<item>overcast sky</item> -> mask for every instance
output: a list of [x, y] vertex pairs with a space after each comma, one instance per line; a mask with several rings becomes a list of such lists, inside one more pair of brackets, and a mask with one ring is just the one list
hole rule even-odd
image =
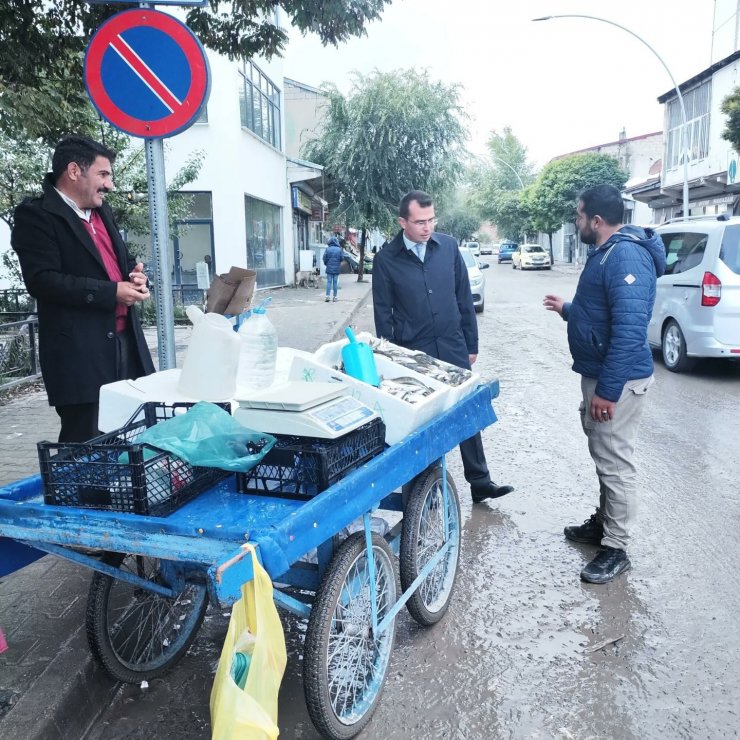
[[470, 150], [481, 154], [490, 131], [508, 126], [527, 148], [532, 161], [540, 167], [554, 156], [617, 139], [623, 126], [630, 137], [662, 130], [664, 109], [655, 99], [674, 86], [656, 55], [631, 35], [606, 23], [585, 19], [557, 19], [533, 24], [532, 17], [569, 13], [597, 15], [626, 27], [652, 45], [679, 84], [711, 65], [712, 0], [426, 0], [395, 0], [385, 11], [381, 20], [370, 25], [367, 36], [334, 48], [322, 46], [315, 36], [303, 37], [294, 31], [285, 58], [284, 75], [316, 87], [329, 80], [346, 93], [351, 88], [351, 73], [426, 67], [432, 78], [462, 85], [462, 100], [469, 115]]

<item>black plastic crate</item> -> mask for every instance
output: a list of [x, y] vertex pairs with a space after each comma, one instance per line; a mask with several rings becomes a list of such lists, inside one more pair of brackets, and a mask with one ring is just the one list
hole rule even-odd
[[301, 500], [311, 498], [327, 488], [352, 470], [383, 451], [385, 444], [385, 424], [377, 417], [372, 421], [345, 435], [333, 440], [328, 439], [275, 435], [278, 441], [257, 466], [248, 472], [237, 474], [237, 490], [242, 493], [249, 493]]
[[41, 442], [37, 444], [45, 503], [60, 506], [74, 506], [164, 517], [229, 474], [224, 470], [193, 466], [170, 453], [146, 444], [137, 444], [136, 439], [145, 430], [157, 423], [189, 409], [193, 403], [168, 404], [151, 402], [143, 404], [123, 427], [84, 443], [61, 443]]

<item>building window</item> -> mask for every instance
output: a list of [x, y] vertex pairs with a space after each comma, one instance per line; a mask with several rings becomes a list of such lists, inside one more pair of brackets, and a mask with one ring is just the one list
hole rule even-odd
[[212, 206], [212, 197], [210, 192], [182, 192], [178, 194], [187, 204], [187, 215], [176, 221], [170, 235], [170, 254], [173, 284], [178, 285], [193, 285], [197, 283], [196, 264], [208, 257], [206, 261], [211, 260], [211, 279], [215, 273], [216, 268], [214, 250]]
[[[683, 94], [687, 120], [687, 138], [689, 157], [689, 162], [698, 161], [708, 156], [709, 140], [709, 111], [711, 92], [711, 81], [707, 81], [701, 85]], [[667, 111], [668, 128], [667, 147], [667, 169], [675, 168], [682, 164], [681, 154], [682, 150], [682, 119], [680, 102], [677, 97], [668, 102]]]
[[240, 76], [239, 85], [241, 125], [250, 130], [277, 149], [281, 149], [280, 126], [280, 91], [264, 73], [250, 61], [244, 63], [239, 71]]
[[283, 285], [285, 281], [281, 232], [282, 209], [272, 204], [245, 195], [245, 207], [247, 250], [247, 267], [257, 272], [257, 287], [262, 288]]

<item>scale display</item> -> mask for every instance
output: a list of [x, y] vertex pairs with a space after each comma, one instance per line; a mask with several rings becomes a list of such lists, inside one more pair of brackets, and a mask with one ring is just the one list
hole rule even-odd
[[360, 427], [376, 418], [378, 414], [360, 401], [348, 395], [346, 387], [339, 384], [294, 382], [280, 387], [274, 387], [249, 399], [239, 400], [239, 407], [234, 413], [234, 418], [246, 427], [258, 431], [274, 434], [335, 439]]

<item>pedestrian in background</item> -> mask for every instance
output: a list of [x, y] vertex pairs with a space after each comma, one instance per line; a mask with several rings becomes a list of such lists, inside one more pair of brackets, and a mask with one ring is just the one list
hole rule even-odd
[[61, 419], [60, 442], [82, 442], [98, 435], [98, 403], [100, 386], [108, 383], [152, 373], [154, 369], [139, 320], [131, 307], [150, 296], [142, 265], [128, 252], [104, 197], [113, 189], [112, 166], [116, 153], [96, 141], [79, 136], [70, 136], [59, 142], [52, 157], [52, 170], [43, 181], [43, 195], [27, 200], [16, 208], [11, 243], [17, 254], [26, 288], [37, 301], [39, 328], [39, 350], [41, 369], [49, 401]]
[[326, 291], [325, 302], [330, 302], [330, 293], [333, 292], [333, 296], [332, 300], [336, 302], [337, 298], [338, 284], [341, 262], [347, 255], [342, 248], [337, 237], [333, 236], [328, 239], [327, 247], [323, 255], [323, 261], [326, 268]]
[[565, 302], [559, 296], [547, 295], [544, 300], [545, 309], [557, 312], [568, 324], [568, 337], [574, 371], [581, 374], [580, 418], [599, 481], [600, 497], [596, 512], [582, 524], [564, 527], [565, 537], [571, 541], [602, 546], [595, 558], [582, 569], [581, 578], [590, 583], [606, 583], [631, 567], [626, 551], [636, 507], [636, 470], [633, 459], [635, 441], [647, 391], [653, 381], [653, 358], [647, 339], [647, 329], [656, 295], [656, 278], [663, 274], [665, 267], [665, 251], [661, 239], [650, 230], [622, 224], [624, 208], [620, 191], [611, 185], [601, 185], [582, 192], [577, 209], [577, 224], [581, 240], [591, 246], [572, 302]]
[[[376, 255], [373, 265], [372, 288], [376, 334], [398, 345], [416, 350], [469, 370], [478, 356], [478, 331], [467, 269], [454, 238], [434, 231], [436, 220], [432, 197], [421, 191], [410, 191], [400, 202], [398, 219], [402, 230]], [[459, 444], [465, 476], [471, 487], [471, 496], [475, 503], [503, 496], [514, 490], [510, 485], [499, 486], [491, 481], [480, 433]]]

